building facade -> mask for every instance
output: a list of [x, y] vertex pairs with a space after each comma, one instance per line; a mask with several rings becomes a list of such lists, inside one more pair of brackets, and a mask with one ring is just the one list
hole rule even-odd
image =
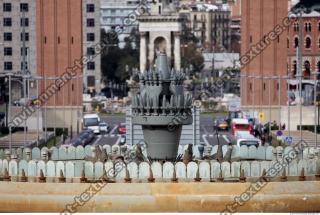
[[173, 1], [167, 0], [156, 0], [151, 6], [151, 10], [150, 15], [144, 14], [138, 18], [139, 22], [140, 42], [140, 71], [144, 72], [152, 68], [155, 64], [156, 56], [161, 52], [166, 54], [168, 58], [168, 63], [170, 68], [174, 68], [179, 71], [181, 70], [181, 52], [180, 35], [182, 28], [182, 20], [180, 16], [177, 12], [176, 7]]
[[[241, 62], [242, 66], [241, 71], [242, 78], [241, 85], [241, 92], [242, 106], [247, 107], [252, 105], [256, 108], [271, 105], [285, 105], [287, 101], [286, 81], [265, 79], [273, 76], [283, 76], [287, 75], [287, 54], [286, 49], [287, 33], [288, 29], [283, 25], [283, 21], [288, 15], [288, 1], [270, 0], [271, 1], [258, 0], [242, 0], [241, 13]], [[278, 24], [284, 28], [279, 29], [274, 29]]]
[[100, 22], [100, 1], [94, 0], [82, 0], [82, 10], [83, 16], [82, 18], [83, 22], [82, 26], [83, 34], [83, 52], [89, 59], [91, 56], [91, 59], [83, 69], [84, 79], [83, 77], [84, 92], [92, 92], [101, 93], [101, 58], [100, 53], [96, 53], [96, 50], [92, 47], [96, 44], [100, 42], [101, 29]]
[[100, 8], [101, 12], [101, 27], [105, 29], [106, 32], [113, 30], [118, 26], [122, 26], [120, 27], [123, 28], [121, 35], [118, 35], [119, 41], [119, 48], [123, 48], [125, 44], [125, 38], [129, 36], [133, 29], [138, 29], [138, 22], [136, 21], [130, 23], [130, 25], [125, 25], [124, 20], [129, 17], [129, 15], [133, 13], [139, 5], [140, 1], [136, 0], [101, 0], [101, 4]]
[[[302, 19], [302, 39], [303, 37], [302, 46], [302, 63], [304, 79], [313, 79], [312, 72], [316, 72], [320, 71], [320, 12], [314, 11], [308, 14], [303, 14]], [[291, 20], [292, 24], [289, 29], [288, 40], [287, 38], [288, 61], [288, 73], [293, 80], [298, 73], [297, 68], [297, 50], [299, 43], [299, 20], [292, 17]]]
[[[48, 92], [47, 88], [53, 84], [59, 85], [57, 89], [48, 100], [45, 105], [46, 109], [42, 112], [43, 124], [50, 128], [54, 127], [73, 128], [75, 129], [77, 125], [75, 120], [82, 109], [82, 91], [83, 87], [82, 82], [82, 68], [75, 65], [82, 61], [83, 50], [82, 9], [83, 8], [82, 1], [74, 0], [64, 1], [66, 0], [37, 0], [36, 11], [36, 27], [37, 50], [36, 54], [37, 58], [37, 75], [48, 78], [40, 83], [40, 93]], [[71, 68], [77, 68], [72, 70], [76, 73], [77, 78], [67, 81], [64, 86], [49, 78], [56, 78], [61, 77]]]
[[196, 2], [191, 4], [185, 5], [183, 9], [179, 12], [187, 19], [188, 25], [187, 25], [191, 30], [192, 33], [200, 40], [200, 44], [206, 51], [223, 52], [229, 52], [231, 44], [231, 24], [230, 11], [228, 5], [220, 3], [211, 4]]
[[[36, 3], [32, 0], [18, 0], [14, 1], [6, 0], [0, 0], [0, 65], [0, 73], [19, 73], [23, 71], [23, 55], [25, 55], [25, 60], [26, 62], [25, 69], [29, 71], [32, 75], [36, 74], [37, 61], [35, 53], [36, 51], [36, 22], [35, 18], [36, 8]], [[12, 100], [20, 99], [23, 96], [21, 84], [18, 82], [12, 82]], [[23, 44], [25, 40], [25, 47]]]
[[230, 7], [231, 15], [231, 52], [240, 53], [240, 49], [241, 33], [241, 0], [228, 0], [228, 3]]

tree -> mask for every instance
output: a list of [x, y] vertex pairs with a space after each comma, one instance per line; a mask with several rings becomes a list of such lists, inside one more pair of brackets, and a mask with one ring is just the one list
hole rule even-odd
[[186, 47], [183, 47], [184, 51], [183, 49], [182, 66], [182, 68], [189, 68], [191, 64], [193, 68], [193, 71], [190, 72], [201, 72], [204, 67], [204, 59], [201, 52], [198, 48], [196, 44], [192, 43], [188, 43]]
[[[107, 80], [112, 81], [117, 83], [122, 82], [129, 78], [129, 74], [127, 74], [126, 67], [128, 65], [130, 69], [138, 66], [139, 62], [139, 50], [136, 48], [139, 47], [139, 42], [140, 40], [138, 31], [134, 27], [129, 36], [124, 39], [125, 45], [121, 50], [118, 46], [119, 40], [117, 36], [114, 31], [106, 32], [103, 29], [101, 32], [101, 39], [106, 42], [109, 46], [106, 51], [102, 53], [101, 60], [102, 60], [101, 64], [102, 76], [106, 83]], [[135, 43], [136, 47], [132, 47]]]
[[192, 73], [197, 72], [201, 72], [204, 66], [203, 63], [204, 63], [204, 59], [201, 52], [198, 48], [197, 44], [199, 43], [199, 38], [198, 38], [192, 33], [190, 28], [183, 21], [181, 34], [182, 50], [182, 58], [181, 62], [182, 64], [182, 68], [190, 68], [190, 65], [192, 65], [193, 69]]

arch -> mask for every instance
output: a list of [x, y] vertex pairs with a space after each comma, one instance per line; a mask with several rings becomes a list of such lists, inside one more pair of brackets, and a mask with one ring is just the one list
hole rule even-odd
[[158, 37], [156, 37], [154, 41], [154, 47], [156, 52], [158, 51], [162, 52], [166, 52], [167, 54], [167, 47], [168, 41], [166, 40], [167, 39], [161, 36]]
[[306, 23], [304, 25], [306, 33], [308, 30], [308, 23]]
[[312, 44], [312, 42], [310, 36], [307, 36], [305, 40], [305, 48], [310, 49]]

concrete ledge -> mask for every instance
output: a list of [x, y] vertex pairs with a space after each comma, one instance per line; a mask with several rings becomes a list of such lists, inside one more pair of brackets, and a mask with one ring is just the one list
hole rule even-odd
[[[122, 183], [108, 184], [91, 199], [85, 204], [76, 208], [74, 212], [220, 212], [224, 210], [227, 204], [232, 204], [234, 197], [242, 194], [251, 184], [249, 183], [211, 183], [204, 182], [200, 183], [156, 183], [126, 184]], [[43, 184], [39, 183], [28, 183], [0, 182], [0, 207], [2, 212], [60, 212], [64, 210], [67, 204], [74, 204], [74, 196], [78, 196], [94, 184], [83, 184], [71, 183], [55, 184], [47, 183]], [[237, 207], [237, 212], [313, 212], [320, 211], [320, 181], [306, 181], [304, 182], [270, 182], [250, 200], [242, 206]]]

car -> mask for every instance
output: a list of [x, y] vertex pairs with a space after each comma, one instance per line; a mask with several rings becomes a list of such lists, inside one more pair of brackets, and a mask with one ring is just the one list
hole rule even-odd
[[109, 128], [109, 126], [106, 122], [103, 122], [99, 123], [99, 126], [100, 132], [108, 132]]
[[124, 145], [126, 142], [126, 136], [125, 135], [121, 135], [119, 145]]
[[118, 129], [118, 133], [121, 134], [126, 134], [126, 124], [125, 123], [121, 123], [120, 125], [119, 123]]
[[216, 124], [215, 122], [217, 130], [228, 130], [229, 128], [227, 121], [223, 119], [220, 119], [216, 120]]

